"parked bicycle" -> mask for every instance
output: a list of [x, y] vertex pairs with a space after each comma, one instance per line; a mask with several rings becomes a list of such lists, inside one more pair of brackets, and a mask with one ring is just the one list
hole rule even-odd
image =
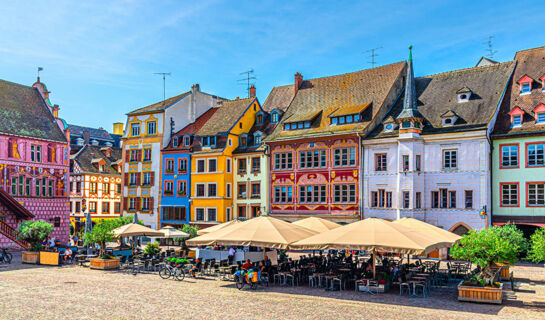
[[11, 264], [12, 258], [13, 258], [12, 254], [8, 252], [6, 248], [2, 248], [0, 255], [0, 263], [4, 263]]
[[260, 280], [260, 276], [258, 272], [257, 271], [253, 271], [251, 270], [247, 272], [244, 270], [240, 270], [235, 273], [235, 284], [237, 288], [237, 289], [241, 290], [245, 285], [249, 285], [251, 289], [255, 290], [258, 286], [258, 284], [262, 284]]
[[184, 280], [186, 273], [185, 266], [188, 260], [183, 259], [169, 258], [161, 268], [159, 271], [159, 276], [164, 279], [168, 279], [172, 277], [179, 281]]

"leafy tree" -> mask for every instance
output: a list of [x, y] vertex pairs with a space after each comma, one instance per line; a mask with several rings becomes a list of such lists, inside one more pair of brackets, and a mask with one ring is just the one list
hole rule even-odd
[[[100, 251], [99, 256], [104, 256], [105, 252], [106, 243], [114, 241], [115, 237], [113, 233], [113, 230], [122, 226], [133, 222], [133, 215], [129, 216], [124, 216], [113, 219], [106, 219], [102, 221], [95, 225], [91, 232], [84, 235], [85, 243], [90, 245], [94, 245], [98, 244], [100, 247]], [[138, 221], [139, 225], [143, 222]]]
[[30, 245], [30, 251], [38, 251], [43, 250], [43, 245], [42, 247], [41, 242], [49, 236], [53, 232], [53, 228], [52, 224], [44, 221], [25, 221], [18, 227], [18, 240], [22, 240], [28, 242]]
[[510, 225], [504, 226], [496, 226], [478, 231], [472, 230], [466, 235], [456, 244], [452, 247], [450, 252], [452, 257], [456, 259], [471, 261], [479, 266], [482, 271], [477, 277], [480, 283], [492, 284], [494, 273], [491, 267], [496, 263], [514, 263], [518, 261], [518, 256], [527, 245], [521, 231], [514, 226]]
[[528, 258], [534, 262], [538, 263], [545, 260], [545, 228], [538, 228], [530, 238], [530, 242], [531, 242]]
[[187, 240], [196, 237], [199, 229], [199, 227], [194, 225], [184, 224], [183, 224], [181, 228], [178, 229], [190, 235], [188, 238], [174, 238], [174, 241], [182, 244], [183, 247], [186, 247], [185, 242]]

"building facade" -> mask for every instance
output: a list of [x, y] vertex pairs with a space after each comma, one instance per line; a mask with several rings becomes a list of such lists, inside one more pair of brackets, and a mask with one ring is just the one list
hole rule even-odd
[[201, 92], [198, 84], [192, 86], [192, 90], [179, 95], [151, 105], [129, 112], [125, 131], [122, 139], [123, 151], [123, 214], [139, 213], [139, 217], [148, 227], [157, 228], [160, 223], [160, 211], [161, 173], [161, 149], [168, 145], [172, 134], [191, 123], [198, 117], [211, 108], [216, 106], [222, 99], [216, 96]]
[[490, 225], [491, 191], [490, 135], [494, 126], [496, 117], [515, 63], [510, 62], [449, 72], [416, 78], [413, 74], [412, 58], [410, 58], [403, 99], [398, 101], [381, 124], [362, 141], [364, 156], [364, 187], [363, 200], [365, 217], [376, 217], [393, 220], [405, 217], [412, 217], [463, 235], [470, 229], [481, 229]]
[[545, 47], [541, 47], [517, 52], [515, 56], [516, 65], [514, 73], [499, 114], [497, 123], [493, 134], [492, 173], [493, 225], [501, 225], [510, 221], [529, 234], [537, 227], [545, 227], [545, 96], [545, 70], [543, 62], [545, 58]]
[[[0, 80], [0, 131], [0, 187], [32, 214], [36, 220], [42, 220], [53, 224], [54, 230], [51, 236], [62, 241], [67, 241], [69, 236], [69, 194], [67, 181], [69, 181], [69, 131], [64, 121], [58, 117], [59, 106], [50, 104], [49, 97], [50, 93], [38, 77], [37, 82], [31, 87]], [[3, 218], [4, 213], [0, 212], [0, 218], [12, 228], [17, 228], [22, 219], [11, 220]], [[10, 246], [14, 243], [7, 237], [0, 234], [0, 246]]]
[[361, 138], [380, 122], [402, 92], [406, 68], [406, 62], [402, 62], [371, 69], [335, 76], [306, 80], [298, 73], [294, 77], [294, 95], [279, 124], [266, 140], [270, 154], [270, 173], [269, 177], [270, 189], [271, 215], [291, 221], [310, 216], [317, 216], [339, 222], [352, 222], [361, 218], [362, 178], [361, 156], [359, 147]]

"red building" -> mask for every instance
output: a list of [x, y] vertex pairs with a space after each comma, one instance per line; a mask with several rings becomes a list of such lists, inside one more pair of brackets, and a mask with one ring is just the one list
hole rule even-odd
[[[406, 73], [406, 62], [402, 62], [375, 68], [341, 75], [305, 80], [298, 72], [295, 76], [293, 98], [269, 97], [270, 101], [289, 102], [281, 121], [274, 131], [265, 141], [269, 148], [270, 156], [270, 193], [271, 215], [288, 220], [295, 220], [311, 216], [318, 216], [340, 222], [350, 222], [361, 218], [362, 213], [360, 200], [363, 188], [360, 140], [383, 119], [385, 115], [401, 94]], [[273, 90], [271, 94], [283, 94]], [[269, 109], [274, 110], [275, 106], [270, 105]]]

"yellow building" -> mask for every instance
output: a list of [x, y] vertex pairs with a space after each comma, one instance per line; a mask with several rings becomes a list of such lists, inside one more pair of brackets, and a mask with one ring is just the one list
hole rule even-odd
[[263, 111], [256, 97], [251, 98], [226, 101], [203, 126], [195, 135], [194, 150], [191, 161], [191, 217], [190, 222], [204, 227], [231, 220], [233, 216], [234, 204], [234, 176], [235, 172], [233, 156], [233, 151], [239, 147], [241, 137], [252, 129], [258, 112]]

